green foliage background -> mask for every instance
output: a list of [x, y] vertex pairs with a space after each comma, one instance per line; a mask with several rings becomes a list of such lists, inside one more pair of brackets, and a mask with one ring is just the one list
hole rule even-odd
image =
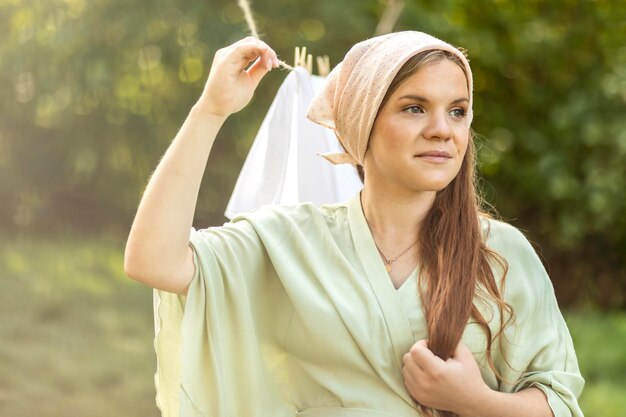
[[[48, 231], [70, 228], [123, 235], [128, 228], [146, 180], [201, 90], [215, 50], [248, 33], [235, 0], [185, 1], [60, 0], [38, 1], [1, 0], [0, 23], [6, 34], [0, 40], [0, 224], [5, 230]], [[541, 248], [562, 303], [594, 301], [606, 307], [624, 307], [626, 300], [626, 199], [623, 191], [626, 187], [626, 119], [624, 115], [626, 96], [626, 8], [616, 1], [408, 1], [395, 29], [419, 29], [468, 49], [475, 76], [475, 130], [482, 135], [480, 159], [486, 199], [508, 220], [525, 231]], [[326, 1], [259, 0], [252, 4], [263, 38], [290, 62], [293, 46], [306, 45], [314, 54], [329, 54], [335, 64], [353, 43], [372, 35], [385, 4], [380, 0]], [[238, 173], [260, 121], [285, 74], [275, 70], [262, 84], [252, 104], [226, 124], [209, 163], [197, 213], [197, 224], [218, 224]]]
[[[128, 228], [147, 178], [200, 92], [215, 50], [245, 35], [247, 30], [235, 0], [179, 1], [64, 0], [36, 1], [3, 0], [0, 6], [0, 25], [8, 31], [0, 41], [0, 169], [1, 227], [16, 230], [75, 228], [123, 234]], [[622, 190], [626, 189], [626, 120], [624, 113], [626, 97], [626, 7], [612, 1], [530, 1], [524, 2], [475, 0], [471, 1], [409, 1], [395, 29], [419, 29], [468, 49], [475, 76], [475, 130], [482, 135], [480, 159], [486, 200], [494, 204], [503, 217], [528, 232], [529, 237], [541, 247], [562, 303], [592, 300], [604, 306], [624, 307], [626, 300], [626, 199]], [[315, 54], [329, 54], [335, 64], [355, 41], [371, 36], [385, 4], [380, 1], [258, 1], [252, 5], [264, 39], [289, 61], [295, 45], [305, 45]], [[219, 224], [236, 177], [259, 123], [285, 74], [275, 70], [262, 84], [253, 103], [225, 126], [207, 169], [197, 215], [198, 224]]]
[[[146, 181], [202, 89], [215, 50], [248, 34], [235, 0], [182, 1], [178, 0], [0, 0], [0, 217], [0, 415], [157, 415], [153, 402], [150, 291], [125, 279], [121, 270], [123, 243]], [[618, 417], [624, 410], [626, 320], [619, 310], [626, 307], [626, 64], [626, 7], [618, 1], [408, 0], [395, 30], [423, 30], [468, 50], [475, 78], [475, 130], [479, 133], [480, 159], [484, 196], [504, 218], [523, 230], [540, 247], [561, 303], [579, 307], [566, 313], [587, 385], [580, 402], [588, 416]], [[315, 54], [326, 54], [337, 64], [352, 44], [372, 35], [385, 5], [382, 0], [257, 0], [251, 4], [264, 39], [289, 63], [294, 46], [305, 46]], [[251, 105], [227, 121], [208, 164], [195, 221], [200, 226], [224, 222], [223, 212], [250, 144], [285, 74], [274, 70], [262, 83]]]

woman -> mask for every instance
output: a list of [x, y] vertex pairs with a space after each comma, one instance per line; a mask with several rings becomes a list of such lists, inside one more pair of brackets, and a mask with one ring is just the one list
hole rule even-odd
[[129, 276], [159, 290], [161, 330], [155, 341], [160, 366], [156, 376], [158, 405], [166, 415], [205, 416], [414, 416], [439, 410], [464, 416], [583, 416], [576, 402], [583, 386], [571, 340], [555, 300], [551, 283], [531, 246], [516, 229], [479, 213], [474, 182], [474, 164], [470, 125], [472, 117], [472, 77], [467, 59], [458, 49], [420, 32], [400, 32], [367, 40], [354, 46], [329, 76], [324, 91], [311, 103], [309, 119], [334, 129], [347, 153], [327, 156], [334, 163], [354, 163], [363, 175], [364, 189], [347, 203], [323, 206], [267, 207], [237, 218], [223, 226], [189, 233], [201, 179], [215, 137], [226, 117], [246, 106], [261, 78], [279, 63], [272, 48], [250, 37], [217, 52], [204, 91], [151, 178], [132, 227], [126, 249], [125, 268]]

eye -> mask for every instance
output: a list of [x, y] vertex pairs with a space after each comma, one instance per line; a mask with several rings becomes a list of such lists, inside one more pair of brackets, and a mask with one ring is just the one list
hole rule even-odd
[[412, 105], [404, 109], [406, 112], [415, 114], [424, 113], [424, 111], [421, 106], [416, 105]]
[[466, 110], [462, 108], [456, 108], [452, 110], [451, 110], [450, 114], [454, 117], [459, 118], [464, 117], [466, 114]]

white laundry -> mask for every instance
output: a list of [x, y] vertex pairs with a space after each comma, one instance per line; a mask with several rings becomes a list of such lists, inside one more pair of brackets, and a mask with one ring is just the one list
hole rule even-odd
[[310, 103], [317, 92], [323, 88], [324, 78], [310, 75], [305, 69], [299, 67], [288, 74], [262, 123], [241, 171], [225, 212], [226, 217], [232, 218], [237, 214], [251, 211], [268, 204], [293, 204], [301, 202], [310, 202], [316, 205], [346, 201], [363, 187], [354, 166], [349, 165], [334, 165], [316, 154], [344, 152], [332, 130], [320, 126], [307, 119], [305, 115]]

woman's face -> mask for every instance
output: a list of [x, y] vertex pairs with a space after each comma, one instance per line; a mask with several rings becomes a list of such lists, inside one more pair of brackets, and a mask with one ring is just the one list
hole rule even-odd
[[469, 95], [466, 78], [462, 69], [456, 64], [445, 58], [427, 64], [403, 82], [390, 97], [380, 112], [374, 124], [364, 162], [366, 185], [374, 183], [385, 188], [406, 191], [438, 191], [446, 187], [458, 173], [468, 145], [469, 135], [469, 126], [467, 118]]

